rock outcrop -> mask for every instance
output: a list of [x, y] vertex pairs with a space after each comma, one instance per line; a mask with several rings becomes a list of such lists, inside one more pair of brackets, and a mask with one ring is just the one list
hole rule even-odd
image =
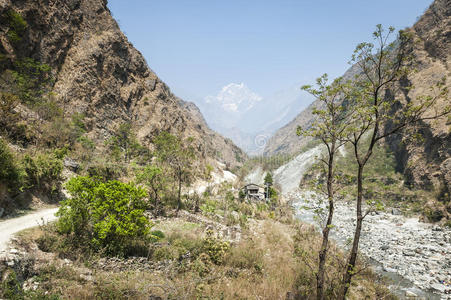
[[[407, 184], [430, 190], [437, 190], [439, 198], [450, 203], [451, 180], [451, 118], [447, 117], [432, 121], [427, 121], [420, 124], [420, 130], [423, 140], [419, 142], [401, 141], [401, 136], [392, 136], [385, 141], [395, 154], [398, 162], [398, 170], [405, 174]], [[431, 94], [428, 90], [432, 85], [440, 80], [443, 76], [447, 76], [446, 87], [451, 88], [450, 68], [451, 56], [451, 0], [436, 0], [410, 30], [414, 35], [416, 39], [414, 50], [418, 70], [408, 78], [414, 87], [406, 97], [414, 101], [419, 101], [415, 99], [420, 95], [426, 95]], [[435, 110], [442, 111], [444, 106], [450, 104], [450, 94], [448, 98], [437, 103]]]
[[[200, 158], [213, 158], [233, 166], [239, 165], [246, 155], [229, 140], [224, 138], [209, 128], [195, 105], [184, 101], [173, 95], [168, 87], [148, 66], [141, 53], [131, 45], [112, 17], [105, 0], [0, 0], [0, 53], [2, 60], [2, 70], [19, 57], [28, 57], [51, 66], [54, 80], [51, 89], [58, 102], [69, 115], [76, 112], [85, 114], [89, 137], [98, 142], [105, 140], [118, 125], [128, 121], [142, 143], [152, 149], [152, 139], [161, 131], [168, 131], [186, 138], [193, 137]], [[11, 28], [4, 16], [12, 10], [20, 14], [28, 25], [22, 33], [20, 41], [12, 42], [8, 32]]]

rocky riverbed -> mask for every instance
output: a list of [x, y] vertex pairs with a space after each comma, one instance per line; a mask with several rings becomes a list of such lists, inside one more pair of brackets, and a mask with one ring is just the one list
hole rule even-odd
[[[414, 287], [403, 287], [403, 295], [415, 297], [415, 293], [425, 299], [451, 299], [451, 229], [419, 222], [417, 218], [407, 218], [399, 214], [398, 210], [394, 209], [387, 212], [379, 212], [370, 214], [365, 218], [361, 237], [360, 250], [367, 258], [379, 264], [380, 271], [398, 275], [412, 282]], [[355, 215], [355, 208], [353, 204], [343, 202], [337, 204], [334, 219], [333, 238], [345, 247], [348, 241], [353, 235], [356, 220]], [[308, 207], [314, 205], [311, 201], [312, 193], [295, 192], [290, 195], [301, 219], [308, 222], [314, 222], [313, 217], [314, 213]]]

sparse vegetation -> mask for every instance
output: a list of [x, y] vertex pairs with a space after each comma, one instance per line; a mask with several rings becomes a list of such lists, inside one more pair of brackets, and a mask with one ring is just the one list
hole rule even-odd
[[9, 41], [13, 44], [16, 44], [21, 41], [24, 33], [27, 28], [28, 24], [27, 23], [19, 13], [12, 9], [10, 9], [3, 13], [2, 19], [5, 19], [9, 27], [9, 29], [7, 33], [7, 37]]
[[53, 152], [36, 153], [33, 157], [27, 153], [22, 160], [23, 167], [27, 175], [26, 180], [26, 188], [37, 188], [44, 191], [52, 193], [57, 192], [61, 183], [61, 174], [63, 169], [62, 156], [58, 155], [57, 151]]
[[[206, 228], [202, 225], [175, 219], [167, 219], [156, 224], [155, 228], [165, 232], [164, 236], [151, 246], [149, 254], [144, 261], [154, 263], [162, 268], [163, 272], [157, 272], [136, 266], [131, 266], [121, 272], [113, 266], [122, 260], [106, 264], [107, 270], [100, 267], [98, 258], [92, 256], [89, 262], [79, 263], [74, 260], [68, 265], [60, 265], [57, 260], [52, 263], [40, 263], [33, 281], [39, 283], [38, 289], [32, 293], [63, 298], [94, 298], [102, 299], [121, 298], [148, 299], [149, 295], [172, 298], [186, 297], [190, 299], [200, 298], [247, 299], [257, 297], [268, 299], [276, 299], [285, 298], [290, 295], [310, 299], [314, 298], [315, 278], [311, 268], [315, 268], [320, 241], [313, 227], [301, 224], [291, 226], [268, 220], [259, 221], [243, 233], [241, 240], [231, 244], [217, 237], [213, 231], [202, 234]], [[369, 270], [356, 276], [356, 285], [352, 285], [349, 299], [361, 299], [367, 297], [392, 299], [387, 290], [381, 287], [381, 282]], [[331, 251], [333, 258], [328, 263], [331, 270], [338, 270], [339, 266], [344, 263], [344, 257], [334, 245]], [[332, 299], [340, 291], [333, 275], [326, 282], [326, 295]], [[91, 270], [85, 269], [88, 264], [93, 266]], [[122, 266], [127, 266], [127, 260], [123, 260]], [[17, 282], [19, 289], [22, 282]], [[93, 278], [85, 280], [86, 276]]]
[[[326, 154], [320, 160], [325, 170], [326, 191], [323, 193], [327, 198], [327, 217], [322, 227], [322, 240], [321, 249], [319, 252], [319, 259], [318, 270], [316, 274], [317, 290], [317, 300], [323, 300], [325, 297], [325, 289], [324, 285], [326, 269], [325, 270], [328, 251], [329, 235], [332, 226], [334, 211], [336, 187], [336, 164], [337, 158], [340, 148], [344, 145], [349, 132], [347, 120], [347, 114], [342, 104], [348, 98], [347, 91], [348, 87], [343, 82], [342, 78], [338, 78], [329, 85], [327, 73], [317, 79], [317, 88], [307, 85], [301, 88], [314, 96], [320, 101], [320, 105], [323, 109], [314, 108], [313, 113], [317, 119], [309, 129], [305, 130], [300, 127], [297, 128], [297, 134], [320, 140], [327, 150]], [[315, 184], [317, 192], [323, 192], [321, 189], [322, 184]]]
[[192, 145], [192, 139], [190, 138], [184, 141], [178, 137], [174, 136], [167, 132], [163, 132], [155, 138], [156, 151], [159, 162], [164, 164], [171, 171], [177, 182], [177, 210], [182, 209], [182, 185], [189, 185], [192, 181], [192, 166], [194, 159], [194, 149]]
[[[332, 102], [335, 96], [339, 99], [337, 109], [329, 110], [336, 107], [327, 103], [329, 98], [309, 87], [306, 89], [325, 100], [328, 110], [320, 112], [319, 116], [325, 118], [324, 122], [320, 123], [317, 130], [313, 127], [314, 133], [321, 132], [320, 137], [326, 145], [329, 153], [327, 183], [329, 202], [329, 216], [325, 232], [332, 223], [331, 217], [333, 213], [333, 194], [331, 190], [332, 174], [336, 173], [335, 168], [332, 163], [334, 155], [334, 140], [342, 144], [349, 143], [352, 147], [352, 153], [356, 167], [354, 171], [355, 180], [356, 216], [356, 223], [352, 245], [341, 283], [341, 293], [338, 299], [345, 299], [353, 278], [358, 271], [356, 265], [363, 220], [369, 213], [381, 208], [381, 204], [364, 181], [366, 167], [369, 163], [371, 158], [383, 139], [408, 128], [412, 125], [425, 120], [438, 119], [450, 113], [451, 109], [448, 104], [440, 113], [432, 108], [436, 103], [447, 97], [448, 91], [445, 85], [445, 79], [440, 80], [430, 89], [431, 95], [418, 97], [418, 102], [407, 101], [405, 109], [398, 109], [395, 113], [392, 108], [403, 100], [394, 96], [394, 91], [403, 92], [408, 91], [411, 87], [403, 83], [406, 77], [413, 72], [413, 58], [409, 53], [409, 48], [413, 42], [412, 37], [408, 32], [400, 31], [395, 42], [389, 42], [390, 35], [394, 32], [394, 28], [390, 27], [387, 34], [381, 25], [377, 25], [376, 30], [373, 34], [374, 43], [362, 43], [357, 46], [352, 57], [351, 62], [360, 68], [360, 72], [351, 80], [337, 83], [337, 94], [332, 95]], [[329, 128], [329, 118], [332, 124], [334, 120], [341, 120], [338, 125], [345, 125], [337, 128]], [[362, 207], [365, 199], [367, 207]], [[432, 219], [440, 216], [433, 214]], [[322, 80], [317, 80], [321, 87]], [[369, 143], [365, 143], [367, 135]], [[352, 179], [352, 175], [344, 179]], [[328, 129], [321, 133], [322, 128]], [[378, 167], [374, 172], [380, 171]], [[319, 300], [321, 295], [318, 293]]]
[[25, 172], [18, 163], [18, 160], [9, 148], [9, 147], [4, 140], [0, 138], [0, 181], [7, 185], [10, 189], [19, 190], [22, 188], [25, 180]]
[[[370, 43], [360, 43], [352, 59], [362, 69], [349, 83], [340, 79], [327, 86], [327, 76], [318, 80], [320, 91], [308, 86], [303, 88], [322, 100], [325, 107], [312, 108], [317, 121], [310, 122], [311, 131], [298, 130], [310, 139], [297, 154], [254, 157], [233, 171], [242, 179], [257, 166], [265, 172], [265, 200], [247, 199], [237, 182], [218, 182], [231, 179], [230, 162], [241, 162], [241, 152], [228, 140], [220, 140], [207, 129], [197, 111], [173, 96], [169, 88], [151, 72], [138, 52], [130, 50], [117, 30], [114, 22], [109, 22], [102, 33], [83, 34], [83, 26], [91, 24], [86, 18], [100, 14], [107, 18], [108, 11], [86, 14], [86, 9], [76, 3], [41, 23], [41, 15], [20, 6], [23, 14], [6, 7], [0, 17], [2, 32], [0, 53], [0, 209], [23, 199], [39, 202], [43, 198], [61, 201], [57, 221], [39, 226], [21, 234], [14, 241], [13, 261], [0, 262], [0, 298], [15, 299], [348, 299], [394, 299], [382, 282], [358, 256], [359, 238], [362, 222], [367, 214], [386, 205], [399, 207], [404, 211], [422, 211], [429, 221], [438, 221], [445, 217], [450, 195], [446, 184], [423, 194], [403, 184], [403, 176], [397, 172], [393, 154], [382, 143], [384, 138], [420, 120], [444, 116], [451, 111], [448, 103], [435, 115], [423, 116], [436, 100], [447, 96], [445, 78], [433, 87], [439, 94], [402, 103], [389, 93], [381, 93], [387, 87], [407, 95], [411, 87], [406, 77], [412, 70], [406, 46], [408, 35], [402, 31], [397, 43], [388, 43], [388, 37], [379, 25], [374, 35], [381, 49]], [[326, 166], [317, 164], [307, 177], [319, 188], [327, 188], [329, 219], [319, 232], [312, 226], [296, 221], [291, 205], [280, 192], [272, 172], [295, 157], [321, 143], [329, 149]], [[350, 254], [339, 249], [329, 238], [335, 199], [356, 199], [357, 214], [353, 221], [357, 224]], [[59, 18], [69, 12], [70, 30], [57, 35], [50, 27], [54, 24], [64, 25]], [[29, 26], [41, 26], [56, 37], [43, 39], [40, 45], [25, 44], [39, 39], [41, 33]], [[87, 64], [83, 52], [72, 48], [75, 44], [95, 46]], [[439, 208], [424, 202], [432, 193], [441, 203]], [[65, 78], [72, 63], [78, 63], [82, 70]], [[338, 149], [346, 143], [346, 155], [339, 155]], [[15, 2], [7, 1], [7, 7], [17, 7]], [[72, 36], [84, 43], [72, 43]], [[361, 212], [365, 202], [370, 210]], [[437, 237], [445, 232], [437, 228]], [[228, 148], [213, 147], [218, 143]], [[392, 107], [405, 105], [403, 110]], [[449, 219], [444, 225], [451, 227]]]

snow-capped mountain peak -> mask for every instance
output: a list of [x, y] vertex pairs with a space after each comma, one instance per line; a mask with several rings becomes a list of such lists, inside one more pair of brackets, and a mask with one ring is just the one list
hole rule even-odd
[[244, 83], [230, 83], [222, 88], [216, 96], [209, 96], [205, 97], [205, 102], [209, 104], [219, 104], [225, 112], [229, 112], [242, 114], [250, 109], [258, 102], [262, 100], [262, 97], [248, 88]]

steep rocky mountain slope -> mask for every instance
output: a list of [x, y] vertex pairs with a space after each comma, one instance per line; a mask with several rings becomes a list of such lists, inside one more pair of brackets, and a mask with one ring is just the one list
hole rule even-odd
[[[186, 138], [192, 136], [200, 158], [215, 158], [234, 167], [245, 159], [245, 154], [229, 140], [209, 129], [195, 104], [185, 102], [173, 95], [168, 87], [148, 66], [140, 52], [133, 47], [122, 32], [108, 10], [106, 0], [0, 0], [0, 44], [1, 72], [13, 65], [18, 59], [25, 57], [49, 65], [54, 79], [49, 89], [58, 104], [63, 107], [65, 115], [80, 113], [84, 115], [89, 137], [99, 144], [108, 138], [114, 129], [124, 122], [130, 123], [140, 142], [147, 147], [152, 148], [152, 140], [160, 131], [168, 131]], [[26, 23], [26, 27], [21, 29], [19, 40], [13, 36], [14, 25], [8, 17], [11, 12], [18, 13]]]
[[[450, 119], [444, 118], [439, 120], [422, 124], [420, 132], [424, 138], [422, 142], [403, 141], [401, 136], [394, 136], [386, 140], [387, 144], [395, 154], [397, 161], [397, 169], [405, 175], [406, 183], [420, 188], [438, 191], [438, 198], [450, 203], [451, 163], [451, 144]], [[416, 42], [412, 49], [417, 62], [417, 72], [410, 76], [409, 80], [415, 87], [406, 95], [399, 95], [402, 99], [406, 97], [415, 102], [418, 95], [427, 94], [430, 86], [446, 75], [447, 77], [446, 86], [451, 87], [451, 74], [449, 65], [451, 60], [451, 0], [435, 0], [413, 27], [409, 29], [414, 35]], [[271, 155], [283, 153], [293, 154], [300, 150], [300, 148], [308, 143], [308, 139], [296, 137], [296, 126], [308, 127], [313, 121], [312, 109], [319, 103], [315, 101], [292, 121], [275, 133], [268, 143], [265, 149], [265, 155]], [[450, 102], [449, 98], [441, 102], [435, 107], [438, 111]], [[352, 76], [356, 71], [353, 66], [345, 73], [345, 77]], [[404, 109], [401, 105], [399, 109]]]

